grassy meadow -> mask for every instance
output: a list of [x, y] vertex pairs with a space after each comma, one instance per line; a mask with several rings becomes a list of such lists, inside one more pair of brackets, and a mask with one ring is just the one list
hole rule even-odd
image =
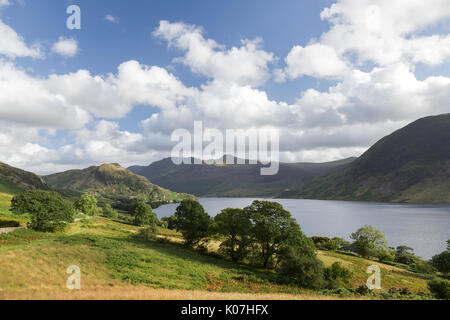
[[[182, 247], [180, 233], [160, 228], [159, 240], [147, 241], [137, 237], [138, 227], [98, 217], [83, 218], [72, 224], [66, 232], [53, 234], [36, 232], [28, 229], [19, 229], [7, 234], [0, 235], [0, 299], [342, 299], [380, 299], [380, 296], [370, 296], [344, 295], [332, 292], [318, 292], [277, 284], [275, 280], [276, 274], [270, 270], [264, 270], [249, 266], [231, 263], [215, 252], [218, 247], [217, 243], [211, 242], [209, 249], [210, 253], [204, 254]], [[366, 260], [358, 257], [327, 251], [318, 251], [319, 258], [328, 266], [335, 262], [340, 262], [354, 273], [350, 286], [355, 289], [367, 280], [366, 268], [372, 264], [380, 265], [382, 272], [382, 291], [387, 291], [393, 287], [401, 288], [408, 287], [415, 293], [428, 293], [426, 281], [422, 276], [397, 267]], [[78, 265], [82, 271], [81, 290], [70, 291], [66, 287], [67, 276], [66, 270], [69, 265]], [[14, 217], [8, 211], [11, 196], [0, 194], [0, 220], [10, 221], [14, 220], [24, 225], [28, 217]]]

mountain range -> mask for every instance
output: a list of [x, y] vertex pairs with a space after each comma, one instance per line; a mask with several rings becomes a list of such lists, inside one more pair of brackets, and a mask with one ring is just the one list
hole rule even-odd
[[[302, 187], [313, 179], [349, 166], [356, 158], [324, 163], [279, 163], [279, 173], [272, 176], [260, 176], [260, 170], [263, 165], [259, 163], [254, 165], [246, 164], [237, 164], [237, 159], [233, 158], [227, 163], [236, 163], [229, 165], [225, 164], [227, 155], [223, 157], [222, 164], [209, 164], [205, 162], [198, 164], [187, 164], [175, 165], [170, 158], [155, 162], [146, 167], [133, 166], [128, 169], [147, 178], [154, 183], [177, 192], [190, 193], [200, 197], [273, 197], [293, 189], [295, 190]], [[190, 158], [188, 163], [194, 163], [194, 159]]]
[[409, 202], [450, 203], [450, 113], [420, 119], [381, 139], [360, 157], [325, 163], [280, 163], [280, 172], [274, 176], [259, 176], [261, 165], [209, 165], [205, 163], [198, 165], [174, 165], [170, 159], [164, 159], [143, 167], [135, 166], [130, 169], [156, 183], [172, 190], [191, 193], [197, 196], [216, 197], [266, 197], [347, 200], [387, 202]]
[[450, 203], [450, 114], [444, 114], [420, 119], [395, 132], [379, 141], [348, 167], [316, 179], [302, 188], [282, 193], [280, 197], [320, 199], [355, 200], [389, 202]]
[[195, 196], [210, 197], [260, 197], [320, 199], [397, 202], [450, 203], [450, 145], [448, 141], [450, 134], [450, 113], [418, 120], [380, 140], [360, 157], [325, 163], [279, 163], [279, 174], [272, 176], [260, 176], [261, 164], [210, 164], [205, 162], [195, 165], [186, 164], [176, 165], [168, 158], [153, 163], [148, 166], [134, 166], [126, 169], [117, 164], [106, 164], [79, 170], [72, 170], [42, 177], [0, 162], [0, 193], [16, 194], [24, 190], [37, 189], [53, 189], [73, 198], [86, 191], [108, 199], [138, 198], [153, 201], [171, 202]]

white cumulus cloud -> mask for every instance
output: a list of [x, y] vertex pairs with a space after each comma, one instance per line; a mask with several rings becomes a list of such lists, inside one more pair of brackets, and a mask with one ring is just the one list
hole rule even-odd
[[154, 36], [167, 40], [170, 46], [175, 47], [184, 51], [185, 55], [176, 59], [191, 68], [193, 72], [201, 74], [211, 79], [235, 83], [245, 85], [258, 86], [266, 82], [270, 78], [269, 65], [274, 59], [274, 55], [261, 49], [262, 39], [247, 40], [247, 39], [241, 41], [241, 46], [228, 49], [211, 39], [205, 39], [203, 35], [203, 30], [199, 27], [182, 23], [173, 23], [166, 21], [161, 21], [159, 27], [153, 32]]
[[290, 78], [294, 79], [305, 75], [317, 78], [336, 78], [343, 77], [348, 71], [348, 67], [344, 61], [338, 56], [334, 48], [319, 43], [306, 46], [307, 47], [297, 46], [293, 47], [286, 59], [287, 67], [285, 71]]
[[76, 40], [72, 38], [68, 38], [60, 37], [57, 42], [53, 44], [52, 48], [52, 52], [53, 52], [62, 56], [66, 58], [72, 58], [74, 57], [78, 54], [79, 50], [78, 44], [77, 40]]

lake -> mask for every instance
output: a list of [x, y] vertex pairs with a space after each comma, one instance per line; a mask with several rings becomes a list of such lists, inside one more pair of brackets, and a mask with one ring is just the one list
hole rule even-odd
[[[422, 204], [397, 204], [331, 201], [289, 199], [269, 199], [279, 203], [294, 216], [307, 236], [325, 236], [332, 237], [337, 236], [349, 240], [350, 234], [366, 224], [374, 226], [385, 234], [389, 245], [393, 247], [400, 245], [406, 245], [413, 248], [416, 255], [428, 259], [446, 249], [446, 242], [450, 237], [450, 205]], [[211, 216], [215, 216], [223, 209], [229, 207], [242, 208], [249, 205], [255, 200], [263, 200], [251, 198], [198, 198], [199, 201]], [[168, 204], [154, 210], [159, 218], [173, 214], [178, 204]]]

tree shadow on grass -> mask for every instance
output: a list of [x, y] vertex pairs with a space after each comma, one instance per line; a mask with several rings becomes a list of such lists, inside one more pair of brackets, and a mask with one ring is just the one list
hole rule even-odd
[[[123, 237], [102, 236], [90, 234], [73, 234], [75, 235], [57, 237], [56, 240], [67, 245], [82, 244], [96, 247], [105, 252], [107, 256], [107, 262], [110, 268], [114, 270], [114, 277], [133, 284], [145, 284], [153, 286], [178, 289], [183, 288], [207, 288], [204, 286], [220, 286], [224, 290], [230, 291], [230, 287], [244, 290], [253, 285], [261, 285], [266, 287], [276, 285], [276, 274], [272, 271], [259, 269], [246, 265], [233, 263], [216, 255], [206, 254], [201, 254], [195, 250], [189, 249], [180, 244], [168, 243], [161, 243], [157, 241], [143, 240], [134, 235]], [[156, 263], [159, 274], [150, 274]], [[152, 256], [151, 251], [158, 253]], [[167, 273], [163, 269], [167, 267]], [[168, 281], [163, 280], [167, 277]]]
[[154, 250], [161, 254], [170, 256], [199, 263], [236, 271], [237, 272], [257, 276], [263, 280], [274, 282], [275, 278], [275, 274], [273, 270], [264, 270], [250, 265], [234, 263], [215, 253], [208, 252], [206, 253], [187, 247], [182, 244], [171, 242], [162, 242], [155, 240], [144, 240], [135, 235], [132, 235], [121, 240], [138, 247], [150, 249]]

